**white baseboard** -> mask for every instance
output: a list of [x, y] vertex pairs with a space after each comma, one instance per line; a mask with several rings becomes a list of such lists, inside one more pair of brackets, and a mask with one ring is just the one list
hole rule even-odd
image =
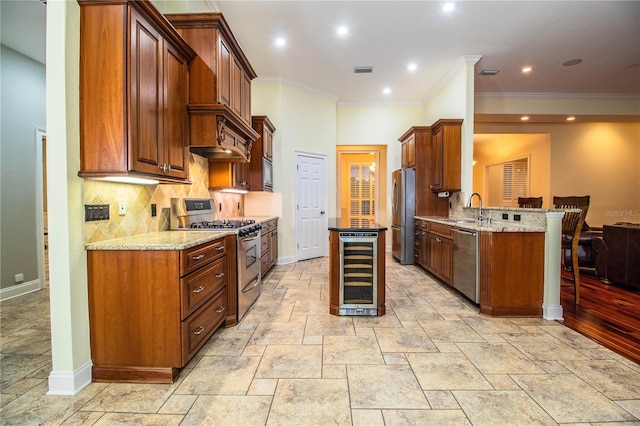
[[291, 256], [281, 257], [279, 256], [276, 262], [277, 265], [284, 265], [294, 263], [296, 262], [295, 256]]
[[20, 296], [40, 290], [42, 288], [39, 279], [38, 279], [16, 285], [0, 289], [0, 301], [4, 301]]
[[563, 321], [563, 307], [560, 305], [547, 305], [543, 304], [543, 318], [547, 320], [556, 320]]
[[48, 380], [49, 388], [47, 395], [75, 395], [91, 383], [91, 372], [92, 362], [89, 361], [75, 371], [71, 372], [52, 371], [49, 376]]

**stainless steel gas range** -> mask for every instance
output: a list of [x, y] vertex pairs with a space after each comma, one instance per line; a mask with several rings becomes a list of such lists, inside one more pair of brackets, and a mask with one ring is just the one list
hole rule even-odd
[[237, 265], [238, 283], [237, 318], [239, 322], [258, 297], [261, 291], [260, 258], [260, 249], [261, 225], [252, 220], [240, 219], [215, 220], [215, 205], [212, 199], [192, 198], [171, 198], [170, 229], [183, 231], [194, 230], [201, 231], [205, 230], [218, 231], [224, 230], [231, 231], [237, 231], [238, 239]]

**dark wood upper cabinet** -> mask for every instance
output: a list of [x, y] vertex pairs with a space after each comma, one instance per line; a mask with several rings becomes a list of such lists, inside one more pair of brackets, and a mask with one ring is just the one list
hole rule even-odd
[[81, 160], [79, 176], [88, 177], [120, 176], [149, 177], [171, 182], [186, 182], [188, 178], [188, 136], [187, 105], [189, 89], [189, 64], [197, 55], [149, 1], [112, 1], [108, 3], [78, 0], [81, 7], [80, 46], [80, 116]]
[[462, 123], [462, 119], [441, 119], [432, 125], [432, 140], [431, 142], [433, 162], [432, 163], [430, 188], [434, 191], [438, 192], [443, 191], [461, 191], [461, 150], [462, 142], [461, 137]]
[[263, 191], [272, 192], [273, 170], [273, 135], [276, 129], [273, 124], [267, 116], [255, 116], [251, 119], [254, 130], [260, 135], [254, 143], [251, 153], [251, 159], [249, 167], [250, 177], [250, 191]]
[[[251, 155], [252, 144], [258, 137], [251, 124], [251, 80], [257, 76], [221, 13], [196, 13], [194, 14], [170, 14], [164, 15], [199, 55], [191, 66], [190, 77], [192, 82], [189, 94], [189, 106], [190, 146], [214, 151], [208, 151], [208, 156], [215, 158], [215, 150], [229, 150], [242, 160], [249, 162]], [[225, 155], [220, 155], [222, 162]]]

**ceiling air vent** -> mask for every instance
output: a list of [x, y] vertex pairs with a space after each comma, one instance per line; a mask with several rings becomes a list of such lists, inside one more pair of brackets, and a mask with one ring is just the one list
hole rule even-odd
[[496, 73], [499, 73], [499, 70], [483, 70], [478, 74], [482, 75], [486, 75], [491, 76], [498, 74]]
[[354, 67], [354, 73], [358, 74], [359, 73], [372, 73], [373, 69], [373, 67], [371, 66], [356, 66], [358, 67]]

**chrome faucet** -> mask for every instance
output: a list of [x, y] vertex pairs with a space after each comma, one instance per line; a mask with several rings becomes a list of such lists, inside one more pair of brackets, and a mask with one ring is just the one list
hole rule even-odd
[[474, 196], [477, 196], [479, 204], [479, 208], [478, 221], [479, 222], [481, 223], [483, 219], [482, 208], [482, 198], [480, 194], [476, 192], [474, 192], [470, 197], [468, 203], [468, 207], [472, 207], [472, 200]]

